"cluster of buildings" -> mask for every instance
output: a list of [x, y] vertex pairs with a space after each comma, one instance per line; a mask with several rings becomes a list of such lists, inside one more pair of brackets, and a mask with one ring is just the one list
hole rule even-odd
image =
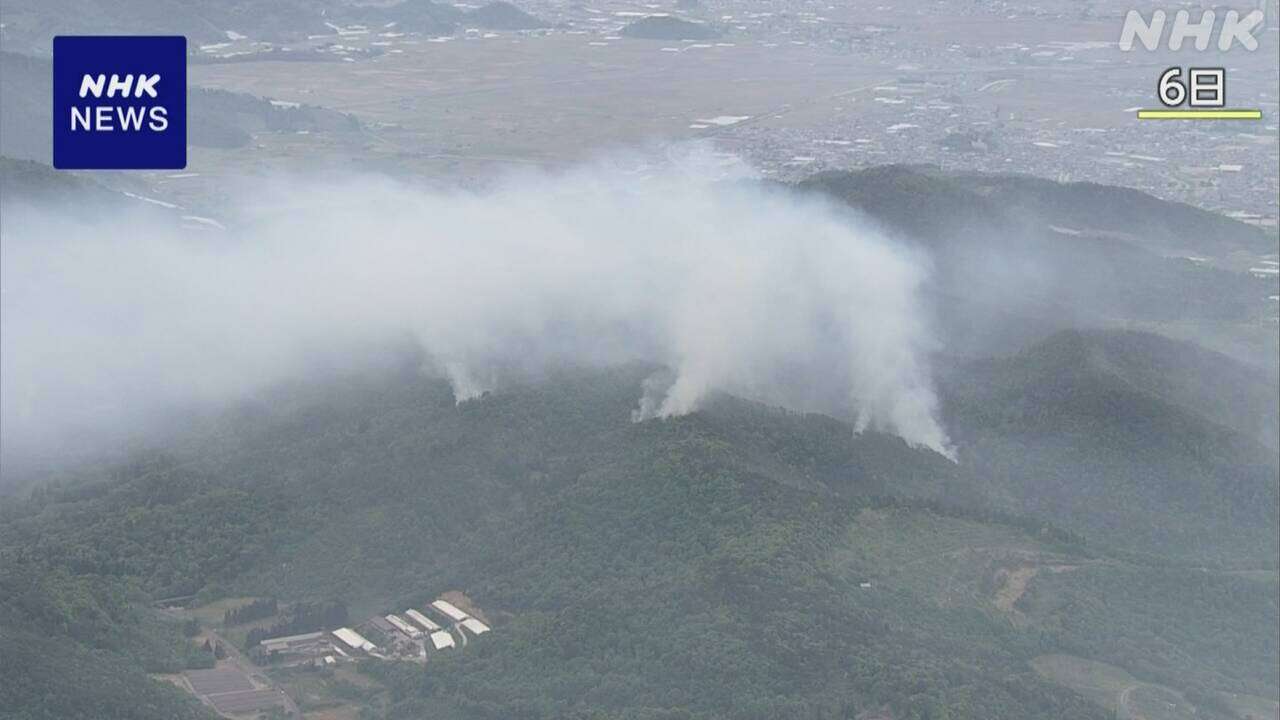
[[[709, 121], [695, 111], [688, 126], [694, 136], [707, 136], [772, 177], [791, 181], [822, 171], [895, 163], [927, 164], [969, 171], [1027, 174], [1066, 181], [1085, 181], [1136, 188], [1162, 198], [1191, 203], [1268, 229], [1278, 226], [1275, 198], [1280, 189], [1274, 170], [1280, 151], [1276, 133], [1275, 28], [1265, 30], [1258, 52], [1232, 54], [1229, 106], [1262, 109], [1263, 122], [1137, 122], [1135, 112], [1144, 107], [1159, 107], [1152, 68], [1186, 63], [1186, 57], [1121, 52], [1117, 44], [1124, 7], [1051, 0], [1016, 2], [994, 0], [926, 9], [898, 1], [842, 5], [816, 0], [691, 0], [658, 5], [609, 0], [586, 8], [543, 0], [523, 0], [522, 5], [563, 27], [612, 32], [615, 25], [635, 15], [673, 13], [715, 25], [726, 33], [715, 46], [810, 47], [847, 60], [851, 73], [848, 89], [804, 106], [777, 105], [766, 112], [749, 104], [719, 108], [726, 122]], [[674, 43], [673, 53], [711, 45]]]
[[491, 631], [487, 624], [447, 600], [437, 599], [426, 607], [427, 613], [411, 607], [398, 614], [376, 615], [355, 626], [261, 640], [255, 651], [258, 660], [294, 664], [310, 662], [318, 666], [330, 666], [342, 661], [366, 657], [409, 660], [425, 662], [430, 654], [466, 646], [470, 636], [478, 636]]
[[[427, 37], [396, 26], [331, 26], [332, 33], [312, 38], [314, 49], [352, 61], [405, 52], [428, 43], [506, 38], [527, 43], [525, 36], [571, 35], [597, 47], [628, 40], [618, 35], [627, 24], [646, 17], [671, 15], [712, 26], [723, 35], [707, 43], [675, 40], [653, 51], [690, 52], [691, 64], [712, 48], [813, 48], [815, 61], [847, 63], [850, 73], [848, 88], [801, 105], [752, 103], [690, 108], [687, 130], [747, 159], [769, 176], [791, 181], [819, 171], [904, 162], [995, 173], [1025, 173], [1046, 178], [1120, 185], [1229, 214], [1262, 227], [1275, 227], [1277, 141], [1275, 118], [1280, 109], [1274, 89], [1274, 34], [1258, 53], [1233, 55], [1231, 106], [1261, 108], [1266, 119], [1260, 122], [1136, 122], [1135, 110], [1157, 103], [1152, 63], [1176, 64], [1182, 60], [1119, 51], [1121, 8], [1059, 0], [988, 0], [927, 9], [899, 1], [838, 5], [822, 0], [676, 0], [661, 3], [620, 0], [568, 4], [551, 0], [517, 0], [517, 6], [548, 22], [549, 28], [504, 35], [461, 26], [453, 36]], [[199, 48], [220, 58], [258, 48], [248, 37], [229, 31], [227, 40]]]
[[1261, 107], [1268, 119], [1258, 123], [1206, 122], [1138, 123], [1133, 113], [1154, 101], [1142, 95], [1139, 81], [1124, 79], [1128, 93], [1102, 97], [1111, 107], [1088, 114], [1076, 109], [1086, 101], [1082, 96], [1060, 106], [1033, 107], [1023, 93], [1034, 93], [1041, 84], [1030, 80], [985, 81], [980, 78], [932, 77], [924, 70], [913, 69], [889, 74], [885, 81], [832, 103], [830, 114], [823, 122], [787, 125], [785, 121], [754, 122], [698, 131], [714, 135], [719, 145], [749, 159], [767, 175], [786, 180], [798, 180], [819, 171], [898, 163], [923, 163], [948, 169], [994, 173], [1022, 173], [1064, 181], [1085, 181], [1136, 188], [1162, 198], [1191, 203], [1266, 228], [1276, 228], [1275, 195], [1280, 191], [1273, 168], [1280, 152], [1276, 137], [1274, 97], [1240, 99], [1242, 105]]

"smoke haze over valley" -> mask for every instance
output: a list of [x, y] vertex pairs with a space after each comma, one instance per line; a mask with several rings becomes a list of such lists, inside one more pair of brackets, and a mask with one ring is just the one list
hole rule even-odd
[[5, 393], [6, 452], [142, 423], [163, 409], [195, 401], [227, 401], [304, 372], [308, 362], [352, 363], [406, 335], [421, 345], [425, 371], [446, 375], [459, 402], [555, 366], [654, 362], [671, 370], [653, 378], [635, 410], [637, 420], [681, 415], [696, 409], [712, 390], [728, 391], [798, 409], [821, 410], [856, 418], [856, 427], [892, 431], [913, 444], [949, 453], [928, 366], [933, 341], [921, 293], [930, 273], [927, 257], [889, 239], [869, 221], [828, 202], [713, 174], [693, 157], [652, 174], [626, 173], [618, 160], [550, 175], [516, 175], [483, 192], [431, 191], [376, 177], [317, 180], [283, 176], [247, 182], [240, 191], [242, 216], [222, 220], [232, 230], [193, 238], [165, 218], [104, 207], [73, 214], [40, 205], [9, 208], [4, 245], [4, 383], [22, 391]]

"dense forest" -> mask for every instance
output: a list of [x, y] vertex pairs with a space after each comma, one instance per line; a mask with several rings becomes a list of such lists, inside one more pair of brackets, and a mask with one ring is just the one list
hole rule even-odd
[[[1237, 695], [1273, 703], [1280, 695], [1280, 605], [1276, 377], [1233, 356], [1144, 331], [1069, 329], [1071, 323], [1125, 316], [1139, 326], [1206, 322], [1253, 323], [1274, 283], [1164, 257], [1152, 237], [1074, 236], [1069, 247], [1027, 216], [1121, 234], [1140, 226], [1147, 200], [1116, 201], [1093, 186], [1048, 186], [995, 177], [978, 184], [1011, 197], [1007, 204], [941, 173], [896, 167], [816, 177], [799, 188], [835, 198], [938, 253], [939, 277], [930, 289], [944, 329], [936, 371], [942, 419], [957, 446], [957, 463], [878, 431], [855, 432], [848, 418], [792, 411], [720, 394], [689, 416], [635, 423], [630, 414], [656, 366], [565, 367], [458, 404], [447, 381], [423, 373], [421, 351], [396, 351], [395, 362], [363, 373], [325, 372], [267, 388], [229, 407], [176, 417], [163, 434], [106, 457], [67, 447], [76, 464], [17, 471], [0, 504], [0, 715], [22, 720], [209, 717], [192, 697], [149, 676], [208, 666], [213, 658], [156, 600], [177, 598], [194, 605], [230, 598], [255, 598], [216, 614], [250, 644], [266, 636], [309, 631], [415, 606], [457, 589], [483, 607], [494, 630], [425, 665], [363, 660], [358, 671], [376, 685], [347, 692], [382, 698], [365, 706], [362, 718], [829, 718], [909, 720], [1111, 718], [1123, 713], [1076, 683], [1072, 667], [1101, 667], [1213, 720], [1242, 717]], [[982, 237], [1006, 229], [1004, 251], [1055, 271], [988, 297], [969, 286]], [[1251, 228], [1179, 206], [1169, 235], [1218, 233], [1234, 247], [1253, 249], [1272, 240]], [[106, 189], [9, 160], [0, 174], [33, 192], [110, 194]], [[1099, 209], [1082, 217], [1060, 192]]]
[[[366, 662], [361, 669], [391, 689], [389, 717], [546, 717], [850, 717], [881, 707], [897, 718], [1104, 718], [1106, 711], [1032, 671], [1030, 660], [1045, 653], [1068, 653], [1118, 664], [1144, 680], [1212, 698], [1225, 691], [1274, 696], [1276, 579], [1192, 567], [1177, 554], [1155, 557], [1121, 534], [1096, 534], [1088, 522], [1038, 516], [1003, 485], [886, 435], [853, 433], [843, 422], [724, 397], [689, 417], [635, 424], [628, 413], [649, 367], [562, 373], [455, 406], [447, 383], [422, 377], [410, 361], [402, 371], [295, 384], [188, 428], [185, 442], [41, 485], [27, 500], [5, 503], [0, 531], [6, 633], [60, 650], [41, 657], [67, 670], [21, 674], [35, 682], [8, 687], [7, 707], [38, 707], [57, 679], [100, 653], [123, 657], [152, 672], [195, 664], [176, 651], [178, 631], [143, 611], [145, 598], [242, 594], [277, 597], [324, 614], [338, 597], [355, 612], [383, 612], [458, 587], [494, 613], [499, 630], [426, 667]], [[1043, 577], [1005, 613], [992, 605], [990, 588], [961, 602], [942, 601], [926, 587], [935, 570], [904, 573], [882, 563], [877, 547], [853, 541], [877, 512], [902, 518], [884, 542], [924, 550], [934, 528], [951, 524], [991, 534], [1025, 557], [1055, 558], [1083, 569]], [[138, 686], [157, 694], [155, 718], [199, 712], [134, 672], [115, 668], [109, 682], [80, 689], [82, 702], [112, 707], [114, 688]], [[976, 572], [990, 586], [1010, 561], [995, 554], [994, 565]], [[1118, 473], [1096, 492], [1128, 493], [1126, 476]], [[1176, 627], [1164, 630], [1145, 621], [1154, 607]], [[1134, 402], [1133, 411], [1167, 415], [1167, 408]], [[284, 623], [280, 633], [312, 629], [314, 622]], [[1261, 517], [1249, 532], [1276, 533]]]

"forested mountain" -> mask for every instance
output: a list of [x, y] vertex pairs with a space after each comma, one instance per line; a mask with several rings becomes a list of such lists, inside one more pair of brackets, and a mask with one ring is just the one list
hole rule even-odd
[[[1002, 204], [938, 172], [891, 168], [823, 178], [782, 192], [821, 191], [866, 213], [902, 241], [935, 254], [936, 277], [929, 291], [940, 336], [934, 364], [942, 417], [959, 462], [834, 417], [796, 412], [722, 394], [687, 416], [633, 423], [632, 411], [658, 366], [562, 367], [459, 404], [447, 382], [425, 371], [421, 350], [396, 350], [376, 371], [325, 371], [269, 387], [227, 407], [189, 409], [138, 446], [73, 466], [4, 469], [15, 495], [0, 496], [0, 637], [14, 651], [0, 654], [0, 705], [22, 718], [195, 718], [204, 712], [196, 702], [146, 676], [211, 662], [151, 600], [189, 595], [194, 605], [237, 596], [348, 607], [354, 617], [387, 613], [457, 589], [487, 611], [495, 631], [423, 666], [367, 658], [358, 667], [372, 694], [364, 718], [527, 718], [1108, 718], [1171, 705], [1205, 718], [1240, 718], [1277, 698], [1280, 624], [1276, 377], [1269, 367], [1160, 335], [1114, 328], [1123, 325], [1162, 329], [1217, 322], [1263, 340], [1266, 280], [1159, 255], [1149, 238], [1135, 235], [1132, 215], [1099, 211], [1094, 234], [1065, 235], [1047, 226], [1058, 196], [1087, 190], [989, 181], [1017, 200]], [[106, 187], [26, 162], [3, 161], [4, 198], [115, 197]], [[1270, 241], [1255, 230], [1194, 214], [1187, 222], [1220, 223], [1226, 254]], [[977, 272], [996, 249], [1009, 264]]]
[[650, 40], [660, 40], [671, 41], [715, 39], [720, 33], [714, 28], [705, 24], [665, 15], [652, 15], [629, 23], [620, 30], [621, 36]]
[[488, 3], [468, 13], [466, 17], [468, 21], [484, 28], [499, 30], [528, 30], [548, 27], [548, 23], [524, 11], [510, 3], [500, 1]]
[[[1280, 720], [1280, 239], [1276, 24], [1186, 1], [1171, 36], [1192, 22], [1261, 51], [1212, 47], [1176, 53], [1187, 74], [1173, 78], [1168, 57], [1118, 47], [1134, 21], [1118, 3], [969, 0], [881, 3], [746, 0], [0, 0], [0, 720]], [[152, 67], [129, 35], [185, 39], [184, 112], [172, 104], [173, 64]], [[116, 51], [52, 53], [57, 37], [104, 36]], [[1177, 121], [1144, 122], [1179, 82], [1188, 93]], [[55, 133], [84, 154], [83, 171], [51, 168]], [[54, 98], [53, 65], [85, 91]], [[1168, 40], [1148, 7], [1139, 40]], [[183, 139], [182, 168], [150, 152]], [[138, 110], [167, 112], [168, 126], [136, 124]], [[1230, 118], [1200, 105], [1231, 90]], [[66, 101], [94, 122], [64, 124]]]
[[1201, 343], [1270, 370], [1280, 362], [1274, 337], [1274, 302], [1268, 298], [1278, 293], [1276, 276], [1259, 277], [1244, 271], [1252, 260], [1277, 250], [1277, 233], [1181, 204], [1161, 200], [1140, 192], [1081, 183], [1062, 183], [1027, 177], [944, 172], [930, 167], [882, 166], [859, 171], [822, 173], [800, 183], [799, 190], [820, 192], [873, 218], [898, 237], [932, 256], [938, 325], [948, 352], [976, 357], [1013, 353], [1060, 330], [1085, 327], [1138, 327]]
[[91, 204], [119, 200], [119, 196], [101, 185], [85, 177], [56, 172], [49, 165], [30, 160], [20, 160], [0, 155], [0, 203], [16, 201], [51, 202], [76, 197], [83, 203]]
[[[1182, 567], [1109, 549], [1127, 540], [1123, 532], [1092, 541], [1087, 521], [1071, 528], [1020, 512], [1011, 488], [980, 479], [985, 445], [967, 445], [961, 466], [874, 432], [855, 437], [847, 424], [723, 397], [704, 411], [673, 420], [632, 423], [629, 412], [649, 367], [570, 371], [455, 406], [447, 383], [423, 377], [409, 358], [403, 370], [286, 386], [188, 429], [163, 455], [146, 453], [41, 487], [29, 501], [6, 503], [0, 529], [0, 554], [11, 587], [41, 576], [45, 593], [95, 595], [120, 583], [148, 596], [248, 594], [296, 599], [341, 598], [360, 611], [399, 607], [443, 588], [461, 588], [500, 618], [501, 630], [426, 668], [375, 663], [363, 669], [393, 691], [388, 717], [547, 717], [582, 714], [604, 717], [849, 717], [880, 709], [895, 718], [1108, 718], [1106, 711], [1033, 670], [1033, 658], [1067, 652], [1123, 666], [1144, 680], [1192, 693], [1276, 693], [1263, 668], [1276, 663], [1276, 581]], [[65, 608], [40, 626], [60, 639], [128, 657], [137, 650], [111, 640], [139, 623], [117, 609], [83, 607], [15, 593], [4, 614], [11, 634], [27, 629], [40, 607]], [[1185, 617], [1176, 633], [1157, 627], [1115, 635], [1106, 630], [1115, 613], [1142, 612], [1152, 600]], [[1100, 484], [1077, 490], [1102, 508], [1122, 500], [1128, 486]], [[1025, 592], [1009, 600], [1008, 573], [1053, 566]], [[23, 686], [18, 706], [53, 688]], [[69, 650], [46, 661], [74, 666], [81, 656]], [[1257, 538], [1246, 527], [1221, 542]], [[110, 709], [113, 695], [86, 690]], [[112, 683], [142, 682], [122, 673]], [[1162, 582], [1178, 590], [1148, 593]]]
[[203, 656], [180, 636], [174, 623], [165, 621], [147, 607], [148, 596], [137, 588], [134, 578], [85, 573], [75, 568], [28, 563], [15, 557], [6, 547], [0, 569], [0, 641], [7, 650], [0, 659], [0, 672], [6, 680], [0, 687], [1, 716], [26, 720], [92, 720], [129, 717], [141, 720], [192, 720], [214, 718], [195, 699], [171, 685], [154, 682], [146, 673], [171, 673], [212, 663], [212, 657]]
[[973, 231], [1001, 228], [1027, 230], [1029, 226], [1056, 225], [1089, 234], [1127, 239], [1148, 248], [1194, 250], [1217, 256], [1239, 249], [1262, 253], [1274, 251], [1275, 233], [1185, 204], [1161, 200], [1139, 190], [1086, 183], [1065, 183], [1027, 176], [942, 171], [930, 166], [887, 165], [858, 171], [821, 173], [801, 182], [801, 187], [825, 192], [909, 232], [912, 236], [933, 243], [956, 242], [1030, 242], [1037, 239], [1020, 236], [972, 236]]
[[1261, 443], [1275, 436], [1275, 387], [1262, 372], [1188, 345], [1140, 333], [1068, 332], [1059, 334], [1012, 357], [973, 363], [953, 373], [944, 383], [948, 420], [973, 472], [1012, 498], [1015, 507], [1127, 549], [1247, 567], [1275, 567], [1273, 547], [1280, 543], [1274, 511], [1278, 501], [1276, 450]]

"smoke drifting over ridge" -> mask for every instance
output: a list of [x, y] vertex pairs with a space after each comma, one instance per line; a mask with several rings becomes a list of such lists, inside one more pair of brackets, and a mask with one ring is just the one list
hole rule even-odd
[[677, 164], [649, 177], [598, 165], [561, 174], [513, 177], [484, 192], [432, 192], [381, 178], [257, 181], [245, 194], [228, 234], [198, 235], [115, 208], [89, 220], [35, 207], [13, 207], [3, 225], [3, 417], [6, 455], [100, 428], [139, 425], [155, 409], [178, 403], [228, 400], [305, 371], [310, 356], [353, 359], [388, 338], [411, 334], [431, 359], [427, 370], [447, 376], [459, 401], [475, 396], [510, 377], [563, 364], [596, 365], [646, 359], [671, 370], [647, 383], [632, 416], [638, 420], [690, 413], [714, 389], [793, 407], [853, 416], [857, 429], [876, 428], [949, 455], [948, 438], [938, 422], [928, 364], [929, 334], [919, 295], [928, 274], [927, 262], [841, 210], [748, 183], [718, 181], [688, 164]]

